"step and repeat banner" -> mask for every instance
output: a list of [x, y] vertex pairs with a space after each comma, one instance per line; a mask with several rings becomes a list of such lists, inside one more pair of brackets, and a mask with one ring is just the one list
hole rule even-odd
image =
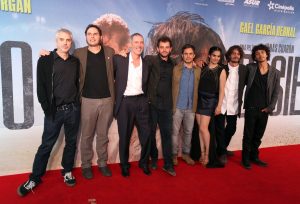
[[[91, 23], [98, 24], [103, 31], [103, 43], [113, 48], [117, 52], [130, 49], [128, 43], [129, 35], [136, 32], [142, 33], [145, 38], [145, 54], [155, 54], [157, 38], [164, 34], [168, 35], [174, 41], [172, 57], [180, 57], [181, 48], [186, 42], [195, 45], [198, 59], [206, 60], [209, 47], [215, 44], [225, 50], [236, 44], [241, 46], [246, 54], [243, 60], [244, 65], [251, 61], [251, 50], [254, 45], [261, 43], [267, 44], [271, 50], [271, 59], [269, 63], [281, 71], [281, 89], [277, 107], [274, 114], [269, 121], [263, 142], [262, 147], [295, 144], [299, 144], [300, 120], [300, 76], [299, 72], [300, 58], [300, 40], [299, 36], [300, 22], [300, 2], [291, 0], [169, 0], [162, 1], [158, 0], [149, 1], [145, 0], [91, 0], [87, 1], [57, 0], [46, 1], [30, 0], [0, 0], [0, 60], [1, 64], [0, 97], [0, 175], [5, 175], [30, 171], [35, 153], [41, 141], [41, 136], [43, 129], [43, 112], [37, 99], [36, 92], [36, 66], [40, 49], [53, 50], [55, 47], [55, 32], [60, 28], [67, 28], [73, 32], [74, 48], [86, 46], [84, 31], [86, 26]], [[118, 134], [115, 120], [109, 130], [109, 163], [119, 162], [118, 151]], [[63, 131], [52, 153], [48, 167], [50, 169], [60, 168], [60, 162], [62, 150], [64, 144]], [[139, 159], [140, 146], [135, 129], [131, 142], [130, 155], [131, 161]], [[238, 129], [230, 147], [234, 150], [241, 149], [243, 118], [238, 120]], [[80, 157], [78, 152], [75, 165], [80, 166]], [[158, 144], [160, 142], [158, 133]]]

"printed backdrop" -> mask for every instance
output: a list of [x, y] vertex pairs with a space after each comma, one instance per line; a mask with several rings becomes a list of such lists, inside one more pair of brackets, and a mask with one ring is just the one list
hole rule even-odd
[[[84, 30], [88, 24], [94, 23], [100, 26], [103, 31], [103, 43], [114, 48], [117, 53], [123, 49], [128, 50], [128, 36], [135, 32], [140, 32], [145, 38], [146, 43], [145, 54], [155, 54], [155, 43], [158, 36], [165, 33], [172, 38], [174, 45], [173, 57], [179, 57], [181, 46], [186, 43], [193, 43], [197, 49], [197, 59], [206, 59], [209, 46], [218, 45], [225, 50], [235, 44], [241, 45], [246, 54], [243, 63], [249, 63], [252, 46], [261, 43], [268, 44], [272, 50], [270, 64], [281, 70], [281, 92], [274, 116], [270, 117], [262, 147], [295, 144], [299, 144], [300, 120], [300, 81], [299, 66], [300, 62], [299, 13], [300, 5], [299, 1], [285, 0], [168, 0], [163, 1], [157, 0], [150, 1], [142, 0], [92, 0], [88, 1], [54, 0], [48, 1], [26, 0], [1, 0], [0, 5], [0, 60], [1, 64], [0, 97], [0, 175], [4, 175], [31, 171], [32, 162], [36, 151], [41, 141], [41, 136], [43, 128], [43, 113], [36, 97], [36, 65], [41, 49], [52, 50], [55, 46], [55, 31], [62, 27], [67, 28], [73, 32], [74, 42], [74, 48], [86, 46]], [[118, 134], [115, 120], [109, 131], [109, 163], [119, 162], [118, 151]], [[60, 168], [60, 162], [63, 144], [63, 131], [50, 157], [48, 168], [53, 169]], [[238, 120], [238, 129], [230, 146], [232, 150], [241, 149], [243, 118]], [[135, 130], [133, 134], [130, 155], [130, 160], [138, 160], [140, 148]], [[77, 154], [76, 165], [80, 165], [80, 154]], [[158, 133], [158, 146], [161, 147]]]

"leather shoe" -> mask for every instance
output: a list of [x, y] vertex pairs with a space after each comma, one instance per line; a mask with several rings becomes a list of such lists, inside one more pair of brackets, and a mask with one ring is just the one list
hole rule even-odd
[[172, 176], [176, 176], [176, 173], [173, 167], [164, 167], [162, 168], [164, 172], [165, 171], [167, 173]]
[[255, 159], [251, 159], [250, 161], [255, 164], [261, 167], [266, 167], [269, 165], [267, 163], [257, 158]]
[[151, 172], [148, 166], [146, 165], [139, 165], [139, 169], [140, 167], [142, 169], [144, 174], [149, 175], [151, 174]]
[[107, 177], [111, 177], [112, 175], [111, 170], [107, 167], [109, 166], [102, 166], [104, 167], [99, 167], [99, 170], [103, 176]]
[[234, 156], [234, 152], [232, 151], [227, 150], [226, 154], [228, 155], [226, 156]]
[[123, 167], [122, 165], [121, 169], [121, 173], [123, 177], [129, 177], [130, 175], [129, 171], [129, 167]]
[[242, 161], [241, 163], [244, 168], [248, 170], [250, 170], [252, 168], [250, 162], [248, 161]]
[[155, 170], [159, 167], [157, 165], [157, 161], [156, 160], [152, 160], [151, 165], [151, 169]]
[[82, 174], [85, 179], [92, 179], [93, 177], [92, 168], [90, 167], [86, 168], [82, 168]]

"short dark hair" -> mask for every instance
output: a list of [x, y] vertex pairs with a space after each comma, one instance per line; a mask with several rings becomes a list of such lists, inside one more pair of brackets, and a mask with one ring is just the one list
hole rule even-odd
[[266, 52], [267, 56], [267, 59], [269, 62], [270, 58], [270, 48], [267, 46], [263, 44], [259, 44], [253, 47], [251, 56], [254, 62], [255, 61], [256, 61], [255, 55], [256, 51], [260, 50], [264, 50]]
[[160, 37], [157, 41], [157, 47], [159, 47], [160, 42], [169, 42], [170, 46], [171, 47], [172, 47], [172, 43], [171, 39], [167, 36], [163, 35], [165, 36]]
[[242, 48], [238, 45], [235, 45], [231, 46], [225, 54], [225, 57], [228, 63], [230, 61], [230, 57], [234, 50], [237, 50], [238, 51], [240, 55], [240, 59], [242, 59], [244, 56], [244, 52]]
[[182, 50], [182, 54], [183, 54], [185, 49], [191, 48], [195, 54], [195, 47], [193, 45], [189, 44], [185, 44], [182, 48], [181, 52]]
[[85, 31], [85, 35], [87, 35], [87, 31], [91, 28], [96, 28], [98, 31], [101, 37], [102, 35], [102, 31], [101, 30], [97, 25], [93, 24], [89, 24], [86, 28]]

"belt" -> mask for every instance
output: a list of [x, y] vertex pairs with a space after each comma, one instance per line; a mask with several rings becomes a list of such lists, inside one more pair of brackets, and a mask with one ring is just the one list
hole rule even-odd
[[140, 94], [138, 95], [125, 95], [122, 97], [127, 98], [138, 98], [144, 96], [144, 94]]
[[57, 112], [58, 111], [62, 111], [73, 110], [73, 109], [75, 105], [74, 103], [70, 103], [68, 104], [64, 104], [56, 107]]

